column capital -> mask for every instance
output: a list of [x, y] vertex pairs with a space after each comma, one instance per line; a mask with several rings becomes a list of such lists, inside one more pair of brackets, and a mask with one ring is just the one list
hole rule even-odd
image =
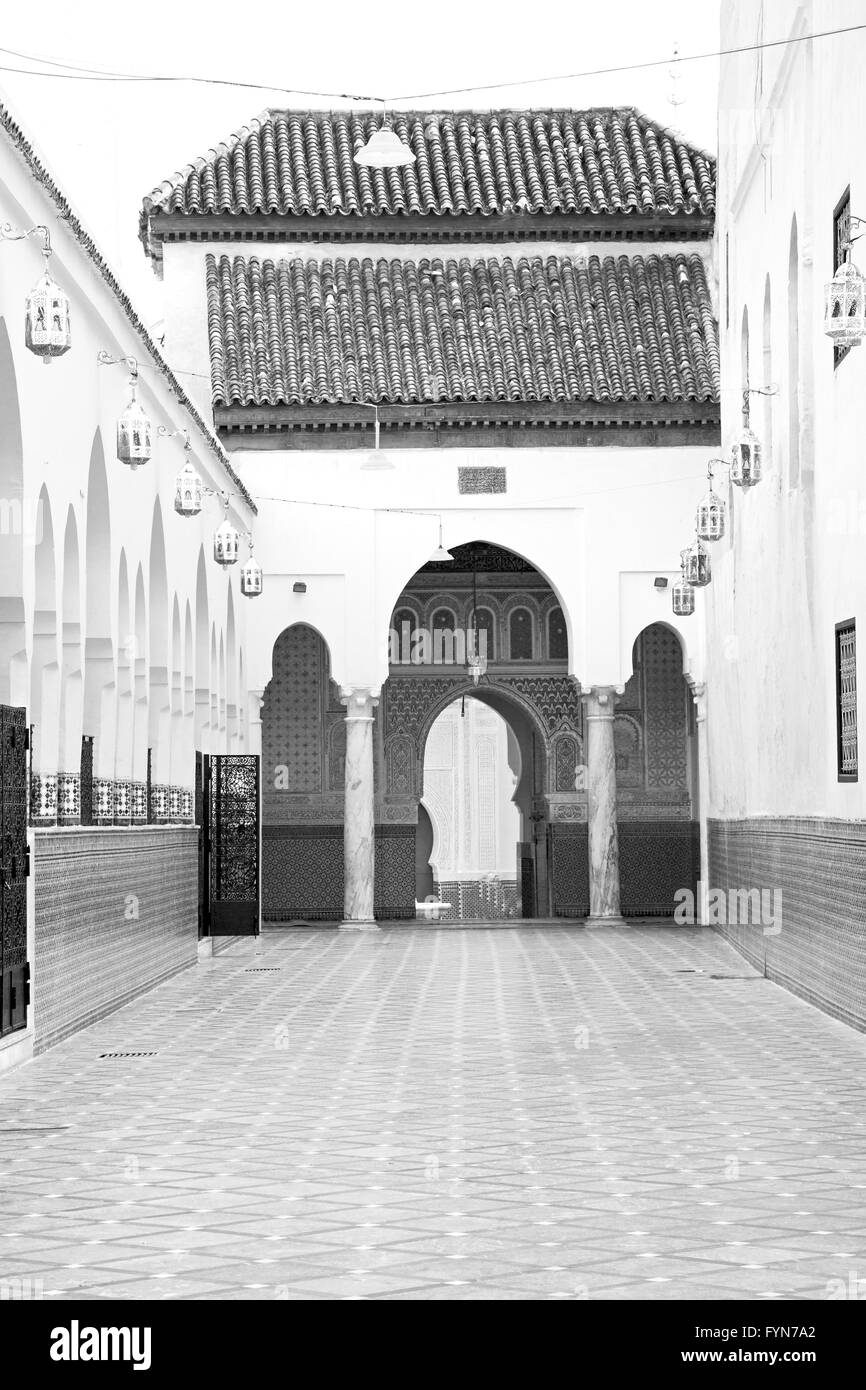
[[685, 678], [695, 705], [695, 716], [697, 721], [701, 722], [706, 719], [706, 703], [707, 689], [705, 681], [699, 681], [687, 675]]
[[585, 707], [585, 718], [590, 719], [610, 719], [614, 717], [616, 698], [624, 692], [624, 687], [608, 686], [593, 686], [582, 689], [581, 694], [581, 699]]
[[379, 692], [374, 693], [371, 687], [341, 687], [340, 696], [341, 701], [346, 707], [346, 720], [373, 720], [375, 708], [379, 701]]

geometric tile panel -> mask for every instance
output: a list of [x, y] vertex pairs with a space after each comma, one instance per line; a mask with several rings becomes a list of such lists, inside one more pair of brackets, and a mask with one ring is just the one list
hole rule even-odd
[[[709, 888], [725, 893], [725, 910], [715, 928], [756, 968], [821, 1009], [855, 1027], [866, 1030], [866, 927], [863, 908], [866, 901], [866, 827], [862, 821], [825, 820], [818, 818], [777, 817], [757, 820], [709, 820]], [[762, 893], [760, 912], [754, 897], [748, 912], [735, 906], [745, 898], [731, 899], [732, 890]]]
[[552, 891], [554, 916], [568, 918], [583, 918], [589, 913], [588, 829], [586, 825], [554, 824], [549, 828], [552, 839]]
[[645, 735], [647, 750], [647, 784], [649, 789], [664, 788], [686, 789], [688, 785], [687, 742], [687, 693], [682, 671], [682, 650], [677, 636], [659, 622], [645, 629], [640, 638], [640, 658], [643, 669], [643, 692]]
[[404, 826], [377, 826], [375, 836], [375, 914], [378, 920], [415, 920], [416, 862], [416, 825]]
[[294, 624], [280, 634], [273, 649], [273, 675], [265, 689], [262, 716], [263, 759], [262, 774], [264, 824], [277, 825], [290, 819], [286, 796], [293, 794], [323, 792], [324, 734], [325, 706], [328, 693], [328, 650], [319, 634], [306, 624]]
[[680, 888], [687, 888], [694, 894], [699, 874], [699, 826], [692, 822], [655, 820], [644, 822], [618, 822], [621, 899], [621, 910], [623, 915], [672, 917], [676, 906], [674, 895]]
[[294, 825], [270, 826], [265, 824], [262, 829], [262, 912], [264, 921], [288, 922], [300, 920], [338, 922], [342, 920], [344, 909], [343, 893], [344, 833], [341, 825], [298, 826]]
[[196, 959], [197, 946], [197, 831], [193, 829], [93, 829], [72, 835], [54, 830], [37, 831], [35, 849], [36, 937], [34, 975], [36, 1050], [40, 1051], [124, 1003]]

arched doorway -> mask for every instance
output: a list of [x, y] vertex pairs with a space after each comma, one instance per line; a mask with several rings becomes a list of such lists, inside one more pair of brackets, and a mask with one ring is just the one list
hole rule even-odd
[[285, 629], [274, 642], [271, 679], [264, 689], [262, 707], [262, 916], [266, 922], [324, 921], [339, 922], [343, 914], [343, 790], [345, 755], [345, 711], [336, 684], [330, 679], [330, 652], [318, 630], [300, 622]]
[[678, 889], [696, 890], [700, 862], [697, 771], [697, 735], [692, 701], [683, 672], [683, 651], [679, 635], [665, 623], [653, 623], [639, 633], [633, 647], [631, 676], [617, 703], [614, 728], [621, 901], [622, 914], [627, 917], [672, 917]]
[[23, 563], [25, 537], [38, 546], [40, 541], [41, 503], [34, 516], [26, 516], [23, 482], [23, 446], [15, 369], [5, 321], [0, 318], [0, 418], [4, 422], [0, 434], [0, 704], [26, 698], [21, 679], [25, 666], [24, 586]]
[[429, 880], [423, 862], [416, 865], [416, 900], [421, 903], [427, 897], [449, 906], [437, 911], [440, 920], [493, 920], [523, 916], [520, 892], [520, 847], [523, 840], [523, 819], [516, 798], [523, 771], [518, 739], [510, 724], [489, 704], [469, 694], [452, 702], [437, 716], [428, 732], [423, 757], [423, 785], [416, 842], [426, 838], [421, 815], [423, 809], [430, 823]]
[[[453, 548], [451, 564], [428, 562], [409, 580], [394, 604], [389, 633], [389, 676], [382, 689], [377, 720], [377, 757], [380, 793], [377, 797], [376, 880], [377, 915], [397, 919], [415, 916], [427, 862], [422, 853], [435, 817], [431, 798], [426, 805], [425, 751], [432, 726], [455, 701], [479, 701], [504, 719], [511, 730], [521, 774], [515, 799], [521, 822], [513, 872], [519, 917], [583, 916], [588, 909], [586, 794], [578, 775], [583, 762], [583, 724], [579, 685], [568, 673], [568, 623], [559, 599], [546, 577], [526, 559], [502, 547], [478, 540]], [[485, 667], [477, 682], [467, 663], [472, 651], [482, 651]]]

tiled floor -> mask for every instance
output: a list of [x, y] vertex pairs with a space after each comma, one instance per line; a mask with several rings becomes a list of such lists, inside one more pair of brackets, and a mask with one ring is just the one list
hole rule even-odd
[[[866, 1039], [763, 980], [710, 930], [643, 927], [619, 932], [546, 927], [464, 931], [395, 927], [377, 934], [276, 930], [196, 967], [0, 1081], [0, 1285], [20, 1279], [52, 1298], [144, 1297], [229, 1299], [822, 1298], [866, 1290]], [[112, 1051], [155, 1055], [103, 1060]]]

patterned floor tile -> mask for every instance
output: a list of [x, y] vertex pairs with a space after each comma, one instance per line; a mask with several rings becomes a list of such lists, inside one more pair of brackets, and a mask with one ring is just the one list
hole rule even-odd
[[[576, 927], [460, 931], [388, 926], [376, 936], [272, 928], [259, 943], [240, 942], [0, 1079], [0, 1244], [0, 1278], [41, 1278], [49, 1298], [499, 1300], [821, 1298], [836, 1283], [866, 1276], [866, 1039], [760, 979], [738, 988], [710, 976], [748, 970], [712, 931], [652, 927], [588, 933]], [[105, 1061], [108, 1051], [154, 1052], [139, 1061]]]

